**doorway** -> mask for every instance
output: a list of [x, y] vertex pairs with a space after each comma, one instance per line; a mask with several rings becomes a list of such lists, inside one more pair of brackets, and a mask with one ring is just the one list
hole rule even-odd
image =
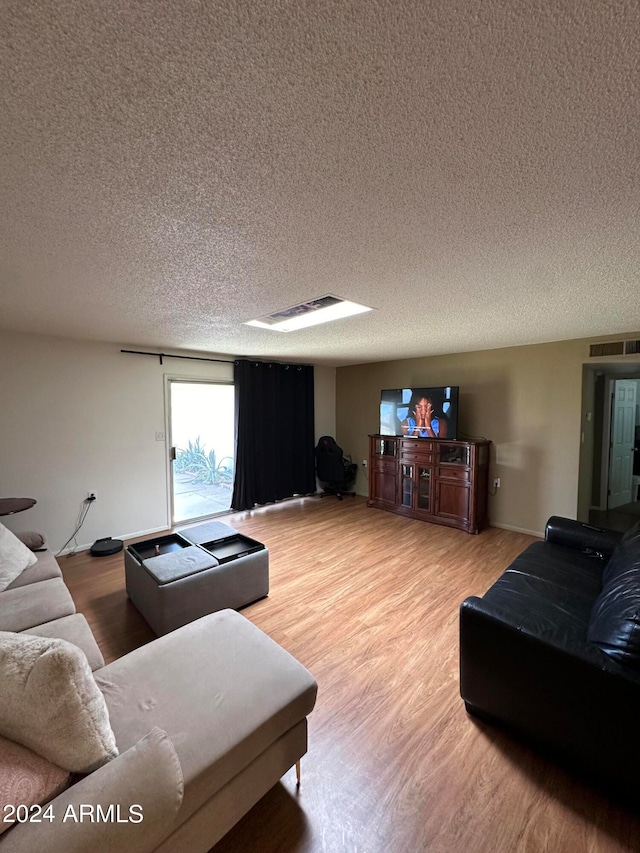
[[172, 522], [174, 526], [229, 512], [231, 503], [235, 470], [234, 428], [235, 396], [233, 383], [169, 379], [169, 431]]
[[636, 413], [636, 394], [637, 382], [633, 380], [615, 380], [613, 384], [609, 470], [609, 480], [607, 509], [614, 509], [632, 502], [632, 487]]
[[640, 383], [628, 365], [612, 365], [595, 373], [594, 418], [594, 435], [592, 479], [593, 489], [588, 521], [592, 524], [625, 532], [640, 519], [640, 504], [638, 493], [640, 482], [640, 410], [638, 406]]

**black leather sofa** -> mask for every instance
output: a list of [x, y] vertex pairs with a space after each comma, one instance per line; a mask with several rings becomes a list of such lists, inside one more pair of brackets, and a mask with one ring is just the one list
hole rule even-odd
[[554, 516], [546, 524], [545, 539], [528, 547], [507, 569], [483, 597], [468, 597], [460, 607], [460, 690], [468, 712], [483, 719], [502, 724], [588, 777], [637, 805], [640, 801], [640, 523], [626, 535]]

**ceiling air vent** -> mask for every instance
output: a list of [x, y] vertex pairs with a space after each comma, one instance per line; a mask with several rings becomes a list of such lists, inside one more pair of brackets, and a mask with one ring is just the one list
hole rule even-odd
[[591, 346], [589, 351], [590, 357], [598, 357], [620, 355], [624, 354], [624, 341], [616, 341], [614, 342], [607, 342], [589, 345]]
[[626, 340], [624, 343], [624, 353], [628, 355], [629, 354], [635, 354], [640, 353], [640, 340]]

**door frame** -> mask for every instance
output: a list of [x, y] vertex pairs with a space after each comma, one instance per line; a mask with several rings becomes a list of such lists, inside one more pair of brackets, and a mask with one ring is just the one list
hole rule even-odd
[[600, 508], [604, 511], [608, 511], [609, 476], [610, 470], [612, 414], [614, 399], [615, 384], [616, 377], [611, 375], [605, 375], [605, 404], [603, 408], [603, 420], [600, 483]]
[[165, 471], [167, 494], [168, 517], [169, 526], [173, 529], [176, 525], [189, 524], [195, 521], [220, 515], [223, 513], [214, 513], [209, 515], [201, 516], [196, 519], [177, 522], [175, 520], [175, 513], [173, 479], [173, 467], [171, 463], [171, 450], [173, 438], [171, 428], [172, 423], [171, 410], [171, 382], [195, 384], [220, 385], [235, 385], [233, 380], [221, 380], [208, 377], [178, 374], [164, 374], [165, 422]]
[[608, 501], [611, 442], [612, 417], [615, 389], [615, 382], [622, 379], [640, 382], [640, 376], [632, 370], [627, 371], [607, 372], [606, 366], [602, 366], [602, 371], [605, 375], [605, 383], [602, 432], [602, 440], [600, 462], [600, 481], [599, 506], [590, 505], [590, 509], [601, 511], [608, 511]]
[[[581, 431], [578, 435], [579, 468], [577, 489], [576, 516], [580, 521], [589, 522], [590, 512], [606, 512], [607, 501], [609, 449], [611, 430], [611, 415], [610, 402], [613, 381], [617, 379], [628, 379], [640, 381], [640, 354], [627, 356], [623, 361], [618, 356], [604, 357], [596, 359], [586, 358], [582, 360], [582, 376]], [[594, 442], [599, 416], [598, 399], [595, 395], [597, 376], [603, 377], [604, 383], [603, 392], [602, 429], [598, 450]], [[595, 477], [599, 478], [599, 489], [597, 494], [593, 494], [592, 488]], [[638, 396], [640, 400], [640, 386]]]
[[[634, 408], [634, 425], [633, 427], [635, 435], [635, 408], [638, 404], [637, 398], [638, 386], [638, 380], [634, 378], [620, 377], [610, 377], [610, 382], [607, 383], [607, 391], [609, 392], [608, 421], [607, 436], [608, 440], [607, 471], [605, 498], [605, 507], [607, 511], [617, 507], [610, 507], [611, 487], [610, 489], [611, 475], [611, 460], [613, 448], [612, 429], [615, 416], [614, 410], [616, 402], [616, 387], [618, 382], [634, 382], [636, 385], [636, 396]], [[633, 480], [631, 474], [631, 480], [629, 485], [630, 495], [632, 500], [633, 489], [632, 488]], [[631, 459], [633, 470], [633, 455]]]

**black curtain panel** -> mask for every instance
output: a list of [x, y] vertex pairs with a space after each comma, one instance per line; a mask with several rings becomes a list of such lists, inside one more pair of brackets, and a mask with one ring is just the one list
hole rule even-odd
[[234, 488], [231, 506], [233, 510], [243, 510], [296, 495], [316, 492], [314, 460], [314, 375], [312, 366], [259, 362], [239, 359], [234, 362], [234, 376], [236, 400], [236, 455]]

